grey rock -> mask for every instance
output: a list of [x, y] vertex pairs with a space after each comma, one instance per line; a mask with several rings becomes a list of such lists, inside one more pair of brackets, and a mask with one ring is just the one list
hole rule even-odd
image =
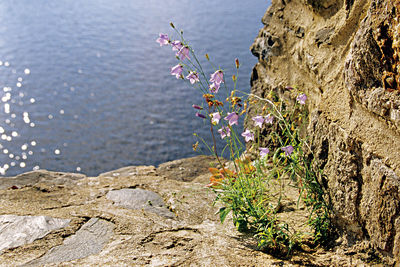
[[26, 265], [31, 266], [40, 265], [48, 263], [66, 262], [72, 260], [81, 259], [91, 255], [99, 253], [112, 236], [114, 227], [112, 223], [96, 218], [91, 218], [88, 222], [83, 225], [75, 234], [65, 239], [62, 245], [50, 249], [44, 256], [29, 263]]
[[10, 248], [17, 247], [26, 244], [31, 243], [36, 240], [42, 238], [51, 232], [51, 231], [65, 227], [69, 224], [70, 220], [68, 219], [64, 219], [54, 218], [46, 216], [27, 216], [5, 215], [0, 215], [0, 251]]
[[175, 217], [173, 213], [167, 209], [162, 198], [157, 194], [151, 191], [141, 189], [137, 188], [138, 189], [128, 189], [114, 190], [107, 193], [106, 197], [114, 202], [115, 205], [130, 209], [143, 209], [157, 214], [169, 218], [173, 218]]

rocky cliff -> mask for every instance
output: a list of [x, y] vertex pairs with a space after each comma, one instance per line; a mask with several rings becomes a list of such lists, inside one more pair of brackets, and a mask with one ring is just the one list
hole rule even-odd
[[265, 97], [271, 89], [287, 99], [293, 97], [287, 86], [297, 87], [308, 95], [308, 106], [310, 113], [308, 132], [314, 156], [326, 176], [326, 180], [321, 182], [325, 185], [333, 204], [334, 222], [342, 232], [343, 244], [350, 246], [364, 241], [365, 246], [369, 246], [390, 258], [400, 260], [400, 59], [400, 1], [396, 0], [272, 0], [272, 5], [261, 19], [264, 25], [251, 48], [252, 52], [259, 60], [253, 70], [251, 82], [252, 93]]

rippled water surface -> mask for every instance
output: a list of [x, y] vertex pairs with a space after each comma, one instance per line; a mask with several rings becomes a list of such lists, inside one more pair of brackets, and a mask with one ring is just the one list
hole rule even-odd
[[170, 21], [184, 30], [184, 35], [200, 56], [208, 52], [212, 60], [230, 75], [234, 74], [234, 58], [239, 58], [241, 65], [239, 88], [249, 90], [250, 71], [257, 60], [248, 50], [262, 25], [261, 19], [269, 4], [266, 0], [204, 0], [200, 1], [180, 0], [67, 0], [48, 1], [40, 0], [0, 1], [0, 173], [10, 176], [38, 168], [61, 171], [76, 171], [92, 175], [129, 165], [156, 164], [173, 159], [196, 155], [192, 150], [194, 128], [200, 136], [208, 137], [208, 128], [201, 119], [195, 117], [192, 104], [200, 102], [199, 94], [186, 83], [169, 75], [170, 67], [176, 64], [173, 51], [166, 47], [160, 48], [155, 41], [159, 32], [171, 34]]

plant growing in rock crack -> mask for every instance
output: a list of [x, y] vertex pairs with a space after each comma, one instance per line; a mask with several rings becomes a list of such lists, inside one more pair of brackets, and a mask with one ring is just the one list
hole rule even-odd
[[[195, 134], [206, 148], [213, 154], [219, 163], [218, 167], [210, 168], [211, 176], [209, 186], [216, 194], [215, 203], [223, 204], [218, 213], [222, 223], [230, 212], [238, 231], [252, 233], [256, 238], [260, 249], [283, 255], [289, 255], [300, 243], [304, 234], [294, 230], [292, 226], [279, 217], [285, 192], [289, 187], [298, 190], [297, 209], [302, 202], [309, 211], [308, 223], [313, 229], [312, 237], [315, 245], [326, 242], [331, 234], [330, 209], [323, 187], [320, 182], [322, 174], [313, 161], [312, 152], [304, 137], [300, 133], [300, 129], [307, 123], [306, 95], [291, 87], [286, 88], [297, 96], [295, 104], [290, 105], [271, 91], [266, 98], [236, 90], [238, 71], [240, 66], [238, 59], [234, 60], [237, 72], [233, 77], [233, 89], [229, 89], [225, 82], [225, 72], [211, 63], [209, 56], [205, 55], [207, 60], [214, 67], [214, 72], [207, 75], [192, 48], [183, 37], [183, 31], [178, 31], [171, 22], [171, 26], [179, 36], [179, 40], [171, 40], [167, 34], [160, 34], [157, 42], [162, 46], [170, 46], [174, 52], [179, 63], [171, 68], [171, 74], [178, 79], [186, 80], [203, 95], [204, 102], [200, 104], [193, 104], [197, 117], [208, 122], [213, 142], [210, 146], [199, 136]], [[246, 113], [249, 105], [261, 105], [261, 112], [250, 119], [255, 126], [239, 134], [237, 128], [239, 117]], [[216, 138], [221, 138], [226, 141], [225, 146], [218, 150]], [[222, 157], [227, 151], [231, 164], [223, 164]], [[262, 145], [267, 136], [269, 141], [268, 145]], [[197, 149], [199, 142], [193, 145], [193, 150]], [[255, 159], [250, 157], [251, 153], [256, 155]], [[242, 136], [248, 148], [242, 143]]]

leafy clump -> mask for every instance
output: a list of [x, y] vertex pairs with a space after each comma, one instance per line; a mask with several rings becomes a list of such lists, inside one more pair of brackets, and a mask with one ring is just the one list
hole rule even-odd
[[[303, 237], [308, 235], [297, 230], [292, 225], [281, 218], [280, 214], [287, 189], [297, 190], [297, 210], [302, 205], [308, 210], [308, 223], [313, 233], [308, 233], [314, 245], [325, 244], [332, 232], [330, 207], [324, 188], [320, 183], [323, 173], [316, 167], [307, 139], [301, 132], [308, 120], [308, 114], [306, 106], [307, 95], [296, 88], [290, 87], [285, 88], [296, 98], [293, 104], [285, 101], [272, 91], [265, 98], [252, 94], [248, 94], [236, 89], [238, 72], [232, 76], [233, 88], [228, 88], [225, 82], [225, 73], [222, 69], [214, 67], [214, 72], [207, 76], [193, 50], [183, 38], [183, 31], [177, 31], [172, 23], [171, 25], [178, 33], [180, 40], [171, 40], [167, 34], [161, 34], [157, 41], [162, 46], [171, 46], [179, 63], [171, 69], [171, 74], [178, 79], [185, 80], [203, 95], [203, 103], [193, 104], [197, 117], [208, 122], [213, 142], [211, 146], [195, 134], [206, 148], [215, 156], [219, 163], [219, 168], [209, 168], [211, 175], [210, 182], [207, 186], [215, 192], [216, 196], [215, 202], [222, 206], [219, 210], [220, 221], [224, 222], [228, 215], [232, 214], [233, 222], [239, 232], [253, 234], [260, 249], [279, 255], [290, 255], [294, 248], [302, 246]], [[256, 115], [248, 118], [254, 125], [239, 134], [237, 127], [240, 116], [246, 114], [250, 105], [261, 107]], [[221, 150], [217, 150], [216, 137], [225, 140], [225, 145]], [[222, 164], [221, 155], [227, 155], [231, 164]], [[235, 64], [237, 70], [241, 67], [237, 58]], [[192, 146], [196, 150], [199, 145], [199, 141]], [[206, 59], [210, 63], [210, 58], [206, 53]]]

